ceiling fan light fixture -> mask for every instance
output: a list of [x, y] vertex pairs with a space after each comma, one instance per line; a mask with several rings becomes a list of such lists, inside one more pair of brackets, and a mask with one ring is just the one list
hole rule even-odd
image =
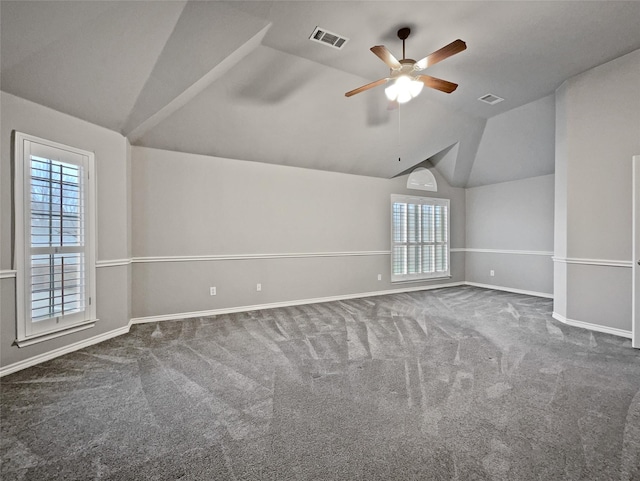
[[400, 92], [397, 98], [397, 102], [401, 104], [402, 104], [406, 103], [412, 99], [411, 95], [409, 91], [404, 91]]
[[405, 103], [419, 95], [423, 87], [423, 83], [406, 75], [401, 75], [390, 85], [385, 90], [385, 94], [390, 101], [397, 101], [400, 103]]
[[413, 79], [410, 84], [410, 86], [409, 86], [412, 98], [416, 97], [420, 94], [422, 90], [424, 85], [421, 81]]
[[395, 101], [398, 96], [398, 88], [395, 82], [393, 82], [393, 83], [385, 88], [385, 94], [388, 100], [393, 101]]

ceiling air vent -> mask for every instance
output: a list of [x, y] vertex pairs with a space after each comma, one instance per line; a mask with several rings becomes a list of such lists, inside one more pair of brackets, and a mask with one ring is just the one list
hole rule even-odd
[[498, 103], [504, 100], [504, 99], [492, 94], [487, 94], [477, 99], [488, 104], [493, 105]]
[[319, 27], [316, 27], [311, 35], [309, 39], [335, 48], [340, 49], [347, 43], [349, 39]]

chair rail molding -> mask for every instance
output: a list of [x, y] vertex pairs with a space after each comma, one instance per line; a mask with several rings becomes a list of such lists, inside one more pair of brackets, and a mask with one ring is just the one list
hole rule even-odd
[[462, 249], [464, 252], [483, 253], [500, 254], [523, 255], [527, 255], [546, 256], [548, 257], [553, 256], [553, 252], [549, 251], [518, 250], [500, 249], [473, 248], [472, 248], [466, 248]]
[[382, 251], [358, 251], [336, 252], [318, 252], [296, 253], [270, 253], [248, 254], [207, 255], [160, 256], [134, 257], [130, 261], [135, 264], [142, 263], [169, 262], [219, 261], [236, 260], [269, 259], [295, 258], [332, 257], [372, 256], [391, 255], [391, 250], [386, 250]]
[[630, 261], [601, 259], [579, 258], [555, 257], [555, 255], [552, 259], [554, 262], [568, 264], [589, 265], [611, 267], [632, 268], [634, 262]]
[[[152, 263], [163, 262], [186, 262], [209, 261], [245, 260], [266, 259], [303, 258], [326, 257], [350, 257], [373, 256], [391, 256], [391, 250], [381, 250], [379, 251], [355, 251], [333, 252], [279, 253], [239, 254], [207, 255], [187, 255], [165, 256], [137, 256], [127, 259], [121, 259], [101, 260], [96, 262], [96, 267], [99, 268], [121, 266], [132, 264]], [[450, 248], [450, 253], [466, 252], [465, 248]]]
[[114, 267], [130, 265], [132, 263], [132, 259], [129, 258], [125, 259], [118, 259], [104, 260], [100, 260], [96, 262], [96, 268]]

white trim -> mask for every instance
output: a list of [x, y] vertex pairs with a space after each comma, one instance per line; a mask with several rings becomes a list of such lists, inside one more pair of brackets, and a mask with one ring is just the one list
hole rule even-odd
[[16, 278], [17, 272], [16, 270], [0, 270], [0, 279], [9, 278]]
[[298, 253], [276, 253], [254, 254], [209, 255], [179, 256], [167, 256], [133, 257], [131, 260], [132, 263], [177, 262], [212, 261], [241, 260], [264, 259], [297, 258], [330, 257], [365, 256], [390, 255], [391, 251], [355, 251], [351, 252], [320, 252]]
[[85, 340], [79, 341], [69, 345], [20, 361], [11, 364], [0, 369], [0, 377], [4, 376], [58, 357], [98, 343], [129, 332], [130, 326], [130, 322], [128, 325], [102, 334], [97, 335]]
[[632, 347], [640, 349], [640, 155], [636, 155], [632, 157], [632, 244], [632, 343]]
[[576, 320], [566, 318], [566, 317], [561, 315], [556, 312], [553, 312], [552, 317], [562, 323], [567, 325], [586, 329], [590, 330], [609, 334], [617, 336], [631, 339], [632, 335], [631, 331], [624, 330], [616, 328], [594, 324]]
[[535, 291], [525, 290], [507, 287], [495, 285], [491, 285], [473, 282], [466, 281], [465, 284], [471, 286], [495, 290], [499, 290], [513, 293], [553, 299], [553, 294], [539, 292]]
[[123, 266], [129, 265], [132, 263], [132, 259], [113, 259], [111, 260], [104, 260], [96, 261], [96, 268], [108, 267]]
[[410, 173], [407, 179], [407, 189], [414, 190], [418, 190], [432, 192], [437, 192], [437, 182], [432, 172], [424, 167], [418, 167]]
[[518, 250], [490, 249], [469, 248], [462, 249], [466, 252], [486, 253], [501, 254], [524, 255], [551, 256], [554, 254], [552, 251], [540, 251]]
[[[399, 282], [433, 280], [451, 276], [451, 254], [450, 199], [444, 198], [425, 197], [413, 195], [390, 194], [390, 243], [391, 247], [390, 264], [390, 279], [392, 283]], [[446, 251], [446, 270], [442, 271], [437, 268], [435, 262], [430, 266], [433, 270], [423, 270], [422, 251], [423, 247], [432, 247], [435, 256], [436, 249], [443, 247]], [[436, 229], [436, 214], [432, 217], [430, 229], [434, 229], [431, 240], [425, 240], [420, 233], [424, 228], [424, 218], [421, 213], [423, 205], [438, 208], [443, 208], [445, 214], [444, 219]], [[410, 245], [419, 248], [417, 257], [412, 263], [409, 253], [405, 250], [404, 267], [405, 273], [395, 273], [396, 255], [396, 248], [409, 249]], [[417, 238], [411, 240], [409, 225], [409, 206], [422, 206], [418, 209], [417, 230], [418, 234]], [[405, 212], [399, 216], [404, 217], [405, 224], [401, 229], [402, 220], [399, 225], [396, 219], [396, 205], [406, 204]], [[396, 228], [407, 231], [401, 233], [405, 240], [396, 240]], [[416, 268], [417, 273], [409, 273], [412, 267]]]
[[85, 322], [63, 330], [59, 330], [26, 338], [21, 340], [16, 339], [15, 344], [22, 348], [52, 339], [87, 329], [95, 327], [97, 320], [90, 320]]
[[551, 259], [555, 262], [568, 264], [591, 265], [613, 267], [633, 268], [633, 262], [631, 261], [614, 260], [598, 259], [576, 258], [554, 257]]
[[413, 284], [417, 282], [421, 282], [430, 281], [428, 282], [437, 281], [442, 281], [450, 279], [454, 276], [451, 275], [444, 276], [427, 278], [418, 278], [410, 279], [396, 280], [398, 281], [391, 280], [391, 284], [394, 285], [409, 284], [409, 283]]
[[[270, 259], [293, 258], [334, 257], [365, 256], [391, 255], [391, 251], [353, 251], [351, 252], [320, 252], [298, 253], [277, 253], [255, 254], [208, 255], [182, 256], [156, 256], [101, 260], [96, 262], [96, 268], [122, 266], [140, 263], [171, 262], [219, 261], [235, 260]], [[0, 278], [7, 277], [15, 277], [15, 271], [0, 271]], [[451, 248], [449, 252], [453, 253], [466, 252], [465, 248]], [[4, 273], [9, 273], [9, 275], [1, 275]]]
[[[16, 323], [17, 339], [21, 343], [57, 332], [65, 333], [69, 328], [80, 327], [96, 319], [96, 279], [95, 262], [97, 237], [96, 226], [97, 207], [95, 153], [13, 130], [14, 161], [15, 167], [14, 178], [15, 228], [14, 238], [15, 250], [14, 265], [16, 272]], [[79, 183], [84, 206], [82, 215], [85, 244], [61, 250], [80, 254], [86, 264], [83, 293], [85, 304], [84, 309], [77, 312], [33, 322], [31, 318], [31, 276], [26, 274], [31, 270], [31, 255], [35, 253], [53, 253], [55, 246], [35, 248], [31, 244], [31, 196], [28, 192], [31, 184], [30, 162], [33, 155], [36, 155], [72, 164], [79, 167], [82, 177]]]
[[[277, 253], [255, 254], [208, 255], [180, 256], [157, 256], [102, 260], [96, 262], [96, 268], [123, 266], [140, 263], [176, 262], [217, 261], [238, 260], [296, 258], [331, 257], [366, 256], [390, 255], [390, 251], [355, 251], [353, 252], [321, 252], [299, 253]], [[15, 277], [16, 271], [0, 271], [0, 278], [9, 277]], [[452, 249], [452, 252], [457, 252], [463, 249]]]
[[132, 324], [146, 323], [159, 321], [176, 320], [198, 317], [203, 317], [234, 313], [276, 308], [337, 301], [393, 294], [452, 287], [464, 286], [465, 282], [454, 282], [452, 283], [412, 287], [380, 291], [370, 292], [342, 295], [289, 301], [277, 302], [265, 304], [216, 309], [211, 310], [177, 313], [165, 315], [149, 316], [136, 318], [132, 318], [130, 322]]

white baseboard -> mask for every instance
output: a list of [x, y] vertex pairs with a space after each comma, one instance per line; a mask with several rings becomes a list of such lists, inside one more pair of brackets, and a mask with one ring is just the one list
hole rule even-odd
[[501, 286], [495, 285], [491, 285], [467, 281], [465, 284], [471, 286], [489, 289], [498, 290], [514, 293], [528, 295], [538, 297], [549, 298], [553, 299], [553, 294], [539, 292], [519, 289]]
[[83, 340], [62, 347], [27, 359], [10, 364], [4, 367], [0, 368], [0, 377], [4, 376], [58, 357], [118, 336], [129, 332], [130, 324], [127, 324], [126, 326]]
[[380, 291], [316, 298], [278, 302], [257, 305], [233, 307], [208, 310], [177, 313], [165, 315], [149, 316], [135, 318], [131, 319], [130, 324], [136, 324], [161, 321], [186, 319], [196, 317], [203, 317], [234, 313], [254, 311], [257, 310], [287, 307], [310, 304], [336, 301], [393, 294], [460, 286], [465, 285], [465, 282], [454, 282], [452, 283], [412, 287]]
[[553, 311], [552, 317], [562, 323], [568, 325], [581, 328], [627, 338], [632, 339], [632, 332], [630, 331], [620, 329], [606, 326], [599, 325], [571, 319], [569, 319]]

